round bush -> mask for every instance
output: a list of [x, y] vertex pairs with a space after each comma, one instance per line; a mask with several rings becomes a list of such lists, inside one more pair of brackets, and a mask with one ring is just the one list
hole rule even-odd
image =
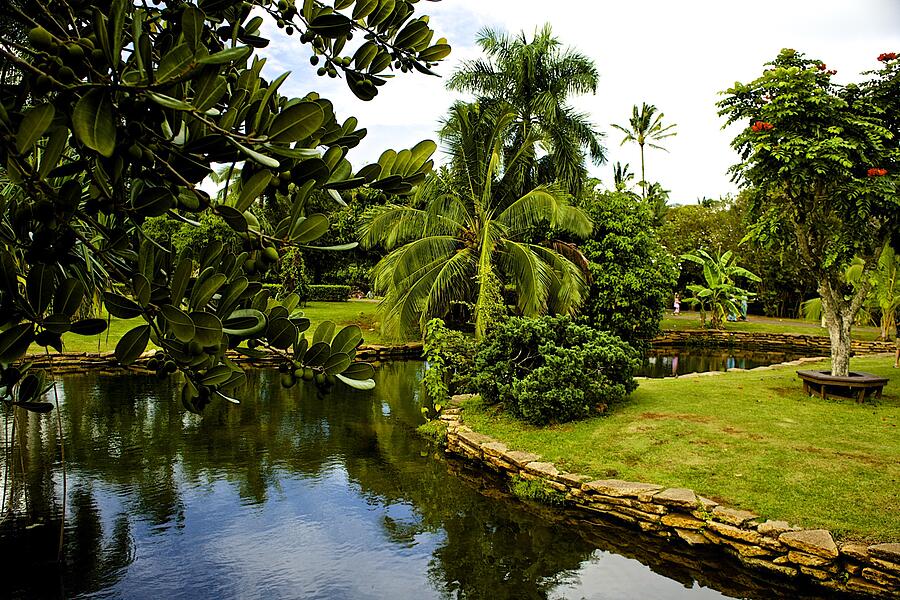
[[532, 424], [541, 425], [553, 422], [564, 422], [587, 417], [593, 413], [605, 411], [612, 403], [622, 400], [637, 387], [633, 374], [639, 363], [639, 355], [630, 345], [614, 335], [574, 323], [568, 317], [510, 318], [492, 330], [489, 339], [482, 342], [475, 359], [473, 385], [486, 403], [500, 403], [512, 414]]

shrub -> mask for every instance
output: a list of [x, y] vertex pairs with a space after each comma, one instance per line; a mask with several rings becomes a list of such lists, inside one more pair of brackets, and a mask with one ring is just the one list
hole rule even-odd
[[465, 392], [469, 390], [472, 371], [472, 365], [475, 352], [475, 342], [473, 337], [448, 328], [441, 319], [433, 319], [426, 323], [423, 352], [428, 365], [423, 382], [428, 397], [435, 405], [435, 415], [441, 411], [437, 408], [452, 394]]
[[542, 317], [538, 318], [512, 318], [494, 328], [489, 339], [481, 343], [475, 359], [473, 386], [486, 403], [500, 403], [512, 414], [532, 424], [541, 425], [553, 422], [563, 422], [586, 417], [596, 411], [604, 411], [613, 403], [622, 400], [637, 387], [632, 375], [638, 364], [639, 355], [630, 345], [614, 335], [574, 323], [567, 317]]
[[325, 302], [348, 301], [351, 291], [350, 285], [309, 285], [308, 301], [321, 301]]

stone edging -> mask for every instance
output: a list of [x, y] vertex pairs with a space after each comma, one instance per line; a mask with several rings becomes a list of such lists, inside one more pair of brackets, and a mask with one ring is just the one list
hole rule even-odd
[[[830, 354], [830, 341], [828, 337], [805, 334], [750, 332], [739, 331], [699, 330], [668, 330], [650, 341], [654, 347], [677, 346], [736, 347], [762, 351]], [[892, 342], [852, 340], [851, 345], [852, 350], [856, 355], [890, 352], [894, 351], [896, 345]]]
[[[564, 494], [567, 504], [589, 514], [598, 514], [635, 525], [645, 532], [674, 540], [680, 540], [690, 545], [716, 546], [731, 554], [750, 568], [769, 571], [793, 578], [804, 578], [829, 589], [886, 598], [900, 597], [900, 543], [865, 544], [851, 543], [837, 544], [828, 530], [804, 530], [782, 521], [762, 520], [752, 512], [725, 507], [686, 488], [668, 488], [654, 484], [616, 480], [592, 480], [587, 476], [563, 472], [537, 455], [510, 449], [504, 444], [488, 436], [474, 431], [462, 423], [461, 407], [452, 406], [441, 413], [440, 420], [447, 425], [446, 450], [506, 476], [538, 481], [548, 487]], [[454, 396], [450, 405], [456, 405], [471, 396]]]
[[[52, 368], [55, 374], [90, 372], [115, 374], [127, 370], [146, 371], [146, 361], [155, 354], [155, 350], [145, 352], [131, 367], [124, 367], [117, 362], [113, 352], [94, 354], [87, 353], [37, 354], [27, 355], [24, 360], [31, 363], [37, 368]], [[422, 343], [409, 343], [396, 346], [364, 345], [357, 348], [357, 358], [366, 361], [386, 359], [420, 358], [422, 354]], [[274, 354], [271, 358], [253, 359], [230, 350], [227, 354], [228, 358], [236, 363], [264, 366], [273, 364], [278, 360]]]

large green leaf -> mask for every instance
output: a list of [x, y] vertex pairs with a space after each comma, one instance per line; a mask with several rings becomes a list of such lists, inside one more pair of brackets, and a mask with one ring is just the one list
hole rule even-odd
[[221, 321], [214, 314], [201, 311], [195, 311], [188, 314], [195, 326], [195, 333], [194, 340], [204, 346], [209, 346], [221, 344], [223, 330]]
[[291, 228], [290, 237], [293, 242], [301, 244], [305, 244], [320, 238], [328, 231], [329, 225], [328, 219], [324, 214], [317, 213], [305, 218], [300, 217], [295, 225]]
[[125, 297], [112, 292], [103, 292], [104, 304], [107, 310], [112, 316], [123, 319], [130, 319], [142, 315], [142, 310], [140, 305]]
[[257, 198], [259, 198], [268, 186], [271, 180], [271, 172], [267, 170], [261, 170], [254, 174], [242, 187], [238, 198], [234, 206], [238, 211], [243, 212], [247, 210]]
[[233, 312], [228, 318], [223, 321], [223, 331], [227, 334], [239, 338], [252, 338], [266, 329], [267, 322], [265, 314], [260, 311], [252, 309], [242, 309]]
[[23, 356], [34, 339], [34, 323], [22, 323], [11, 327], [0, 333], [0, 363], [10, 364]]
[[325, 342], [318, 342], [312, 344], [307, 351], [303, 360], [304, 364], [310, 366], [322, 366], [331, 354], [331, 348], [329, 344]]
[[141, 325], [130, 330], [124, 334], [117, 344], [114, 352], [117, 359], [121, 364], [125, 365], [132, 364], [144, 351], [149, 342], [151, 329], [149, 325]]
[[276, 348], [285, 349], [291, 346], [296, 342], [298, 334], [296, 327], [286, 318], [276, 318], [269, 321], [266, 331], [266, 337], [269, 343]]
[[72, 324], [70, 330], [73, 333], [86, 336], [99, 334], [106, 330], [107, 326], [107, 321], [99, 318], [90, 318], [76, 321]]
[[334, 322], [325, 320], [318, 325], [312, 337], [312, 345], [321, 342], [330, 343], [334, 334], [335, 328]]
[[362, 340], [362, 333], [360, 327], [356, 325], [348, 325], [340, 330], [334, 337], [331, 343], [333, 352], [340, 353], [350, 353], [357, 347]]
[[55, 278], [53, 266], [40, 264], [35, 264], [30, 270], [26, 279], [26, 293], [29, 303], [37, 315], [42, 315], [49, 305], [54, 296], [55, 286]]
[[333, 375], [343, 372], [351, 363], [351, 359], [349, 355], [345, 353], [339, 352], [333, 354], [326, 359], [323, 365], [322, 365], [326, 373]]
[[344, 376], [352, 379], [361, 380], [371, 379], [374, 375], [374, 368], [371, 364], [363, 362], [355, 362], [348, 366], [342, 373]]
[[108, 91], [104, 89], [94, 88], [86, 93], [76, 104], [72, 114], [72, 124], [75, 135], [82, 144], [106, 157], [112, 157], [116, 142], [116, 128], [113, 104]]
[[352, 23], [349, 18], [338, 13], [331, 13], [317, 16], [310, 24], [310, 29], [318, 35], [327, 38], [336, 38], [347, 35], [351, 31]]
[[174, 79], [184, 74], [188, 69], [194, 59], [194, 53], [185, 42], [176, 46], [163, 56], [155, 73], [156, 83], [163, 83], [170, 79]]
[[61, 282], [56, 290], [54, 300], [54, 312], [72, 317], [78, 311], [84, 298], [85, 292], [84, 286], [78, 279], [70, 277]]
[[174, 305], [179, 306], [182, 301], [189, 282], [191, 273], [193, 269], [193, 262], [188, 258], [183, 258], [179, 263], [174, 272], [171, 283], [171, 298]]
[[26, 112], [20, 124], [16, 137], [16, 148], [19, 153], [23, 153], [30, 149], [43, 135], [51, 123], [55, 114], [55, 110], [53, 104], [49, 103], [45, 103], [33, 107]]
[[195, 333], [195, 326], [189, 315], [183, 311], [170, 304], [166, 304], [160, 307], [160, 311], [167, 324], [177, 339], [183, 342], [189, 342], [194, 339]]
[[274, 119], [267, 133], [271, 141], [278, 142], [294, 142], [307, 138], [319, 129], [323, 124], [325, 117], [323, 110], [318, 104], [311, 102], [299, 102], [281, 111]]
[[196, 309], [203, 309], [212, 297], [227, 280], [227, 277], [221, 273], [216, 273], [198, 282], [195, 286], [192, 292], [190, 302], [190, 307]]
[[238, 47], [228, 48], [223, 50], [197, 59], [197, 63], [204, 65], [216, 65], [239, 61], [244, 59], [252, 53], [253, 49], [248, 46], [236, 46]]

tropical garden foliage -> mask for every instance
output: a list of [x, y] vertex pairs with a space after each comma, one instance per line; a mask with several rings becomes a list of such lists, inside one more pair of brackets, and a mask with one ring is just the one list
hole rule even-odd
[[885, 243], [896, 237], [900, 220], [900, 195], [897, 188], [900, 156], [897, 109], [900, 92], [900, 64], [895, 55], [882, 54], [882, 67], [860, 83], [841, 87], [832, 81], [833, 72], [821, 61], [807, 58], [801, 53], [786, 48], [766, 68], [760, 77], [727, 90], [718, 108], [729, 124], [741, 123], [743, 128], [731, 143], [743, 160], [732, 169], [735, 176], [749, 191], [753, 221], [750, 236], [771, 246], [794, 245], [805, 267], [816, 277], [831, 340], [832, 374], [846, 376], [849, 369], [851, 327], [871, 287], [867, 282], [854, 289], [842, 276], [854, 256], [862, 260], [864, 272], [875, 269]]
[[580, 252], [570, 242], [533, 237], [545, 231], [581, 239], [590, 234], [592, 225], [586, 213], [570, 204], [567, 193], [555, 185], [540, 185], [520, 194], [523, 179], [533, 160], [528, 149], [540, 134], [533, 129], [517, 154], [505, 153], [507, 142], [518, 130], [515, 112], [506, 106], [484, 107], [480, 104], [455, 104], [440, 134], [451, 163], [428, 180], [419, 191], [413, 205], [392, 204], [373, 209], [361, 230], [362, 245], [369, 247], [379, 244], [390, 252], [373, 268], [375, 290], [383, 294], [383, 324], [389, 334], [401, 338], [423, 328], [430, 319], [445, 316], [454, 302], [471, 304], [476, 337], [483, 337], [489, 324], [486, 315], [500, 300], [499, 285], [511, 285], [515, 293], [515, 308], [522, 315], [535, 316], [549, 311], [566, 314], [575, 313], [587, 289]]
[[[574, 195], [578, 194], [587, 175], [585, 160], [586, 155], [597, 165], [605, 161], [605, 150], [602, 144], [603, 134], [593, 126], [586, 115], [577, 111], [568, 103], [570, 96], [596, 92], [599, 76], [593, 60], [572, 49], [564, 49], [547, 23], [529, 41], [524, 31], [514, 37], [491, 29], [481, 31], [476, 41], [485, 54], [484, 58], [464, 62], [448, 81], [449, 89], [473, 93], [480, 104], [486, 107], [505, 104], [514, 112], [516, 128], [504, 145], [504, 152], [508, 158], [524, 151], [527, 164], [523, 170], [519, 194], [523, 195], [539, 184], [557, 183]], [[538, 148], [546, 152], [539, 156]]]
[[[281, 93], [287, 73], [270, 80], [260, 75], [265, 62], [256, 52], [270, 43], [261, 30], [266, 20], [282, 24], [285, 33], [311, 49], [320, 75], [343, 76], [352, 94], [363, 100], [373, 100], [391, 70], [431, 72], [429, 68], [448, 54], [449, 45], [435, 38], [426, 16], [414, 15], [414, 2], [377, 1], [288, 2], [203, 0], [197, 4], [176, 0], [153, 6], [125, 1], [34, 3], [14, 0], [4, 9], [26, 39], [4, 34], [0, 46], [6, 85], [0, 91], [0, 163], [6, 183], [0, 227], [0, 308], [3, 329], [0, 340], [4, 400], [30, 406], [45, 390], [39, 378], [12, 367], [33, 343], [61, 350], [61, 333], [96, 334], [106, 327], [105, 319], [77, 317], [84, 299], [96, 292], [111, 316], [145, 321], [125, 334], [115, 349], [120, 363], [131, 364], [153, 343], [160, 349], [150, 364], [162, 376], [179, 370], [185, 377], [182, 397], [188, 410], [198, 410], [214, 398], [230, 400], [245, 376], [224, 354], [229, 348], [254, 356], [262, 345], [280, 354], [286, 386], [301, 377], [317, 380], [325, 390], [337, 378], [355, 387], [370, 387], [372, 367], [352, 361], [361, 337], [359, 328], [320, 327], [309, 341], [300, 334], [310, 324], [295, 311], [297, 296], [276, 303], [256, 279], [259, 263], [276, 263], [282, 246], [308, 247], [328, 230], [328, 218], [307, 211], [307, 199], [318, 190], [341, 202], [341, 191], [367, 186], [396, 195], [409, 194], [430, 170], [434, 142], [426, 142], [355, 171], [345, 156], [366, 135], [354, 117], [339, 120], [330, 101], [314, 93], [292, 98]], [[156, 216], [195, 226], [211, 213], [239, 235], [243, 246], [234, 252], [219, 242], [178, 252], [144, 234], [145, 221]], [[232, 165], [225, 188], [237, 181], [239, 192], [218, 200], [205, 193], [199, 184], [221, 163]], [[286, 217], [266, 228], [253, 213], [263, 198], [282, 198], [292, 207]], [[363, 39], [352, 52], [346, 44], [357, 33]]]
[[697, 250], [695, 254], [682, 255], [682, 259], [702, 266], [703, 282], [699, 284], [691, 284], [686, 287], [693, 295], [685, 301], [699, 307], [701, 314], [701, 322], [706, 326], [706, 314], [710, 315], [710, 325], [715, 328], [721, 328], [729, 314], [735, 316], [743, 314], [742, 303], [746, 303], [753, 294], [747, 290], [737, 285], [737, 277], [759, 282], [760, 278], [748, 270], [738, 265], [736, 256], [730, 251], [714, 256], [703, 250]]

